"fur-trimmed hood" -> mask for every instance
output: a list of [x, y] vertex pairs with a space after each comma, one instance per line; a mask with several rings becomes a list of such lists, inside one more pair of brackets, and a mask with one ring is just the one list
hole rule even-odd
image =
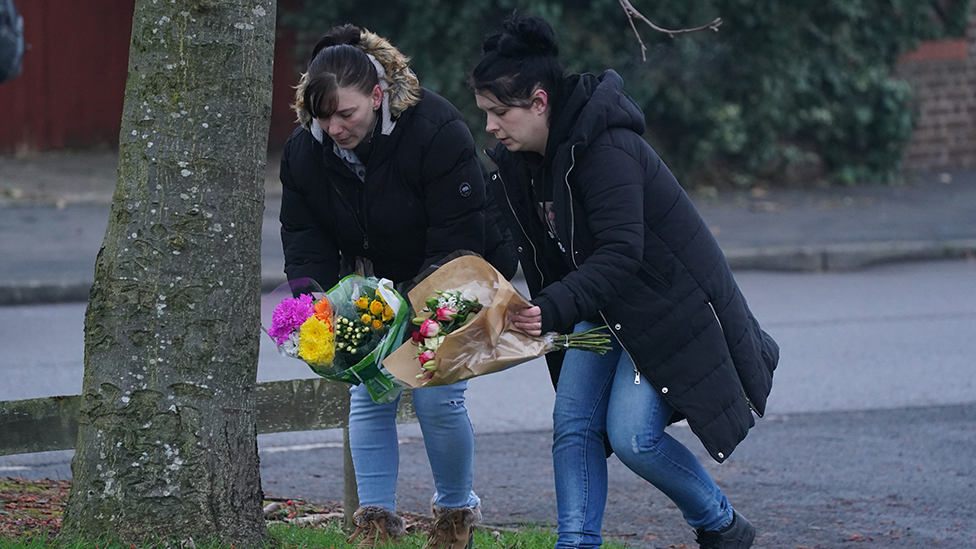
[[[380, 85], [384, 92], [383, 107], [384, 127], [391, 126], [403, 111], [420, 101], [421, 89], [418, 79], [408, 65], [410, 58], [404, 55], [387, 40], [363, 28], [359, 43], [354, 45], [369, 55], [384, 70], [380, 75]], [[312, 119], [304, 104], [304, 94], [308, 81], [308, 73], [303, 73], [296, 89], [295, 101], [291, 108], [296, 112], [298, 124], [311, 130]]]

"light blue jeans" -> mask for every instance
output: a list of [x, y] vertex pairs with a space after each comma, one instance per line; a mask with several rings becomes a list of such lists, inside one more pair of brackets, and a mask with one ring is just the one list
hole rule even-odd
[[[732, 522], [733, 513], [727, 499], [693, 454], [664, 430], [673, 409], [642, 376], [639, 384], [635, 383], [635, 367], [630, 357], [614, 339], [612, 350], [605, 355], [575, 350], [567, 351], [558, 382], [553, 417], [554, 422], [553, 457], [558, 516], [557, 548], [599, 547], [602, 543], [601, 529], [607, 496], [607, 462], [603, 437], [608, 436], [615, 455], [630, 469], [659, 489], [674, 502], [692, 527], [716, 531]], [[575, 332], [595, 328], [593, 324], [585, 322], [576, 325]], [[630, 513], [639, 514], [642, 509], [632, 509]]]
[[[414, 406], [421, 428], [435, 486], [434, 504], [444, 507], [473, 507], [481, 502], [472, 490], [474, 451], [474, 435], [465, 404], [464, 394], [468, 382], [463, 381], [452, 385], [418, 388], [413, 391]], [[356, 476], [360, 506], [380, 506], [392, 512], [396, 511], [395, 491], [398, 477], [399, 453], [396, 418], [399, 400], [386, 404], [377, 404], [371, 399], [363, 384], [350, 388], [349, 440]]]

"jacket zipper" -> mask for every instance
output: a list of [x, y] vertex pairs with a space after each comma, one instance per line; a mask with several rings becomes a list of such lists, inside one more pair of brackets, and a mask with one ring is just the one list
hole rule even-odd
[[[571, 149], [571, 164], [564, 177], [564, 182], [569, 193], [570, 197], [569, 211], [570, 219], [570, 256], [575, 268], [578, 269], [578, 264], [575, 257], [574, 241], [575, 237], [575, 213], [572, 207], [572, 190], [569, 184], [568, 178], [575, 165], [575, 144]], [[506, 200], [526, 240], [533, 249], [533, 258], [534, 266], [539, 274], [544, 286], [544, 277], [537, 263], [537, 251], [520, 220], [512, 204], [503, 180], [501, 180]], [[634, 364], [635, 384], [640, 384], [640, 373], [633, 358], [634, 356], [616, 333], [615, 334], [611, 328], [610, 332], [628, 355]], [[610, 324], [603, 312], [599, 310], [599, 314], [609, 329]], [[486, 149], [485, 154], [494, 161], [492, 156]], [[494, 173], [493, 176], [501, 179], [500, 173]]]
[[[575, 245], [575, 212], [573, 206], [573, 194], [571, 186], [568, 180], [570, 174], [575, 166], [575, 143], [571, 148], [571, 164], [564, 177], [564, 183], [570, 198], [568, 208], [570, 220], [569, 249], [569, 253], [574, 266], [577, 270], [579, 268], [576, 260]], [[634, 356], [629, 350], [620, 337], [611, 329], [611, 333], [631, 359], [631, 361], [634, 365], [634, 371], [635, 377], [634, 382], [635, 386], [640, 384], [640, 373], [633, 358]], [[610, 328], [610, 324], [603, 311], [598, 311], [605, 324]]]
[[366, 202], [368, 194], [366, 192], [366, 184], [364, 179], [363, 184], [362, 193], [363, 197], [362, 198], [363, 216], [361, 229], [363, 230], [363, 249], [368, 251], [369, 247], [368, 224], [369, 213], [367, 210], [367, 206]]
[[[746, 400], [750, 408], [758, 417], [762, 418], [762, 414], [760, 414], [754, 405], [751, 401], [746, 394], [740, 378], [739, 378], [737, 373], [736, 375], [739, 382], [740, 390], [743, 396]], [[708, 304], [722, 332], [724, 338], [724, 329], [715, 309], [711, 301], [708, 302]]]
[[362, 181], [361, 191], [362, 199], [362, 216], [363, 216], [361, 229], [363, 230], [363, 246], [364, 250], [369, 250], [368, 222], [369, 216], [367, 201], [369, 195], [366, 191], [366, 181], [369, 177], [370, 172], [369, 165], [369, 160], [363, 167], [365, 174]]
[[[545, 287], [545, 282], [544, 275], [538, 264], [537, 255], [537, 250], [527, 232], [521, 222], [512, 204], [505, 184], [499, 173], [495, 173], [491, 176], [500, 180], [502, 184], [503, 191], [508, 205], [527, 242], [532, 249], [533, 255], [533, 265], [539, 274], [541, 283], [539, 287]], [[491, 158], [486, 149], [485, 153]]]
[[[341, 191], [338, 185], [332, 185], [332, 187], [340, 198], [345, 204], [348, 209], [354, 213], [353, 216], [358, 228], [363, 232], [364, 237], [363, 245], [364, 249], [368, 249], [369, 245], [368, 240], [368, 233], [366, 225], [366, 216], [365, 211], [363, 213], [363, 219], [361, 223], [359, 216], [355, 214], [356, 210], [345, 195]], [[318, 156], [319, 162], [324, 172], [330, 171], [323, 157], [325, 153], [324, 147], [320, 144], [322, 151]], [[365, 191], [365, 181], [362, 182]], [[364, 210], [365, 210], [365, 202], [364, 204]]]
[[[571, 164], [564, 177], [564, 182], [566, 186], [570, 199], [568, 207], [570, 220], [570, 232], [569, 237], [570, 256], [575, 268], [578, 269], [578, 265], [575, 258], [575, 250], [574, 246], [575, 234], [575, 212], [573, 206], [573, 193], [568, 178], [575, 165], [575, 143], [571, 148]], [[559, 248], [562, 248], [561, 243]]]

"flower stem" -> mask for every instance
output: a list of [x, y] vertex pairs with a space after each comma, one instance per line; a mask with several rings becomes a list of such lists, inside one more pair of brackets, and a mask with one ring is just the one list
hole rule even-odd
[[597, 328], [592, 329], [582, 332], [570, 334], [559, 334], [553, 337], [553, 343], [557, 349], [573, 349], [594, 352], [602, 355], [611, 349], [610, 345], [611, 341], [609, 334], [602, 330], [606, 327], [602, 326]]

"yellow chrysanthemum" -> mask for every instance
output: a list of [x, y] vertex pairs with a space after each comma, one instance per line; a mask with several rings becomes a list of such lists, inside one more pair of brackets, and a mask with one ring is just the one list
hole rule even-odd
[[376, 300], [371, 302], [369, 308], [369, 312], [374, 316], [380, 316], [384, 309], [384, 305], [380, 301]]
[[312, 316], [303, 323], [299, 330], [299, 356], [308, 363], [318, 365], [330, 365], [333, 359], [335, 351], [333, 339], [334, 335], [326, 324]]
[[369, 307], [369, 299], [365, 296], [361, 296], [361, 297], [354, 302], [354, 303], [357, 308], [365, 310]]
[[361, 317], [361, 320], [363, 324], [367, 324], [367, 325], [371, 324], [372, 320], [373, 320], [371, 315], [367, 314], [363, 314]]

